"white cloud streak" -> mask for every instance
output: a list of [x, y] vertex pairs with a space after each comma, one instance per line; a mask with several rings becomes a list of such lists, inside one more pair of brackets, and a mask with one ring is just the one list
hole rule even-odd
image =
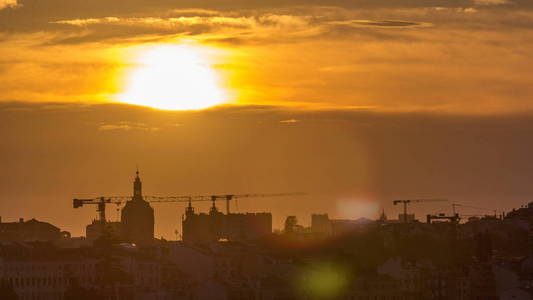
[[141, 123], [137, 123], [127, 122], [123, 121], [123, 122], [112, 123], [106, 124], [102, 124], [98, 126], [98, 129], [102, 131], [112, 131], [116, 130], [123, 131], [157, 131], [161, 128], [149, 126], [145, 124]]
[[473, 0], [475, 5], [482, 6], [491, 6], [508, 4], [512, 3], [511, 1], [507, 0]]

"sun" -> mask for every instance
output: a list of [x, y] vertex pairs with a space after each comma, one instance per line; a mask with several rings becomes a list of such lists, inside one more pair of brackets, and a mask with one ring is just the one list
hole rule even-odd
[[212, 107], [226, 102], [227, 98], [219, 83], [219, 79], [206, 57], [199, 48], [187, 45], [164, 45], [151, 48], [141, 53], [136, 60], [136, 68], [126, 76], [125, 91], [117, 95], [117, 101], [132, 104], [167, 110], [194, 110]]

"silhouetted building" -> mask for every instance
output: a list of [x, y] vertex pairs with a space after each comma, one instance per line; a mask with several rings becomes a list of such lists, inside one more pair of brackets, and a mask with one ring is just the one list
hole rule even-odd
[[86, 239], [92, 242], [102, 236], [105, 230], [107, 230], [109, 235], [121, 240], [123, 235], [123, 228], [121, 222], [107, 222], [103, 225], [100, 220], [93, 220], [93, 222], [86, 226]]
[[415, 222], [415, 215], [413, 214], [406, 214], [408, 215], [403, 214], [399, 214], [398, 220], [402, 223], [410, 223]]
[[531, 202], [526, 205], [525, 205], [518, 209], [514, 209], [505, 216], [506, 219], [518, 219], [525, 220], [531, 223], [533, 223], [533, 202]]
[[355, 220], [343, 219], [330, 219], [328, 214], [312, 214], [311, 219], [311, 233], [318, 234], [326, 236], [329, 235], [339, 235], [344, 233], [357, 231], [366, 230], [369, 226], [378, 224], [377, 222], [364, 218], [360, 218]]
[[19, 242], [40, 241], [51, 241], [60, 239], [66, 237], [70, 237], [70, 233], [62, 231], [57, 227], [49, 223], [40, 221], [33, 219], [25, 222], [21, 217], [18, 222], [0, 222], [0, 241], [15, 241]]
[[142, 183], [139, 177], [139, 172], [137, 171], [134, 183], [132, 200], [128, 201], [123, 209], [121, 214], [122, 232], [122, 236], [124, 240], [130, 242], [140, 245], [148, 245], [153, 243], [154, 238], [154, 211], [148, 202], [143, 199], [142, 192]]
[[[131, 251], [120, 246], [115, 246], [106, 253], [112, 260], [102, 257], [102, 252], [93, 248], [61, 249], [55, 248], [49, 244], [34, 243], [12, 244], [0, 245], [0, 280], [9, 283], [20, 299], [48, 299], [52, 300], [75, 299], [66, 295], [75, 288], [92, 291], [91, 296], [87, 295], [78, 299], [114, 299], [118, 300], [133, 299], [161, 299], [162, 271], [163, 266], [158, 260], [141, 255], [135, 251]], [[4, 296], [0, 294], [0, 300]]]
[[269, 213], [262, 213], [224, 214], [218, 211], [214, 203], [208, 215], [204, 213], [196, 214], [190, 203], [187, 208], [185, 216], [182, 222], [183, 238], [184, 242], [202, 243], [216, 241], [222, 239], [226, 239], [230, 241], [244, 241], [257, 239], [272, 232], [272, 215]]
[[331, 227], [330, 220], [328, 214], [312, 214], [311, 219], [311, 231], [315, 233], [321, 234], [328, 235], [331, 233]]

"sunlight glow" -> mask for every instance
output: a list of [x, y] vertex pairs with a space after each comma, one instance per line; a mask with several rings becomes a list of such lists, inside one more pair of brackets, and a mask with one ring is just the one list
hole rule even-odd
[[226, 102], [227, 98], [219, 83], [217, 75], [210, 65], [208, 60], [197, 47], [186, 45], [163, 45], [149, 49], [142, 53], [136, 61], [138, 66], [127, 76], [125, 91], [117, 96], [117, 101], [132, 104], [168, 110], [189, 110], [202, 109], [218, 105]]

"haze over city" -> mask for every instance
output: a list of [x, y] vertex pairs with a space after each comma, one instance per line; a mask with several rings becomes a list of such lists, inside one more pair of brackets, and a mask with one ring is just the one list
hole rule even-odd
[[[295, 1], [163, 0], [0, 0], [0, 242], [36, 243], [23, 249], [38, 249], [50, 236], [27, 237], [24, 224], [53, 228], [52, 240], [98, 251], [126, 246], [148, 255], [157, 267], [174, 254], [184, 261], [173, 261], [189, 288], [198, 285], [183, 263], [191, 252], [218, 260], [215, 247], [252, 247], [273, 260], [302, 240], [334, 257], [343, 246], [357, 248], [371, 235], [367, 253], [374, 265], [356, 264], [369, 281], [395, 257], [422, 259], [422, 255], [408, 247], [424, 245], [432, 249], [456, 249], [457, 238], [463, 247], [444, 259], [432, 257], [437, 278], [491, 282], [474, 276], [475, 270], [495, 270], [492, 263], [504, 261], [518, 270], [515, 258], [529, 259], [528, 224], [533, 224], [532, 199], [533, 154], [533, 0], [299, 0]], [[150, 196], [279, 194], [301, 193], [289, 196], [236, 198], [230, 202], [231, 214], [225, 211], [225, 201], [208, 202], [153, 203]], [[5, 285], [24, 299], [37, 299], [41, 293], [28, 290], [26, 280], [0, 276], [0, 296]], [[91, 199], [85, 204], [97, 204], [96, 197], [126, 196], [119, 206], [107, 197], [105, 219], [96, 212], [97, 205], [73, 206], [73, 199]], [[427, 297], [428, 293], [442, 294], [421, 280], [419, 290], [385, 296], [405, 295], [404, 299], [452, 299]], [[150, 279], [161, 299], [180, 299], [177, 286]], [[116, 289], [94, 285], [102, 299], [128, 299]], [[394, 199], [440, 199], [410, 206], [408, 213]], [[432, 238], [449, 237], [438, 246], [415, 239], [422, 230]], [[64, 299], [67, 288], [79, 287], [63, 277], [63, 289], [49, 299]], [[288, 266], [295, 268], [308, 253], [290, 253]], [[0, 245], [0, 259], [20, 261], [10, 256], [7, 246]], [[431, 216], [444, 218], [447, 227], [433, 226]], [[262, 280], [259, 271], [246, 277], [248, 283]], [[168, 249], [169, 257], [155, 256], [155, 249]], [[460, 295], [474, 295], [484, 287], [475, 287]], [[519, 271], [516, 276], [524, 283], [528, 277]], [[186, 299], [205, 299], [191, 292]], [[505, 290], [500, 284], [497, 293], [502, 298]], [[426, 260], [417, 271], [425, 274]], [[130, 282], [128, 287], [138, 292], [138, 286]], [[469, 270], [459, 270], [460, 260]], [[211, 278], [211, 269], [201, 275]]]

